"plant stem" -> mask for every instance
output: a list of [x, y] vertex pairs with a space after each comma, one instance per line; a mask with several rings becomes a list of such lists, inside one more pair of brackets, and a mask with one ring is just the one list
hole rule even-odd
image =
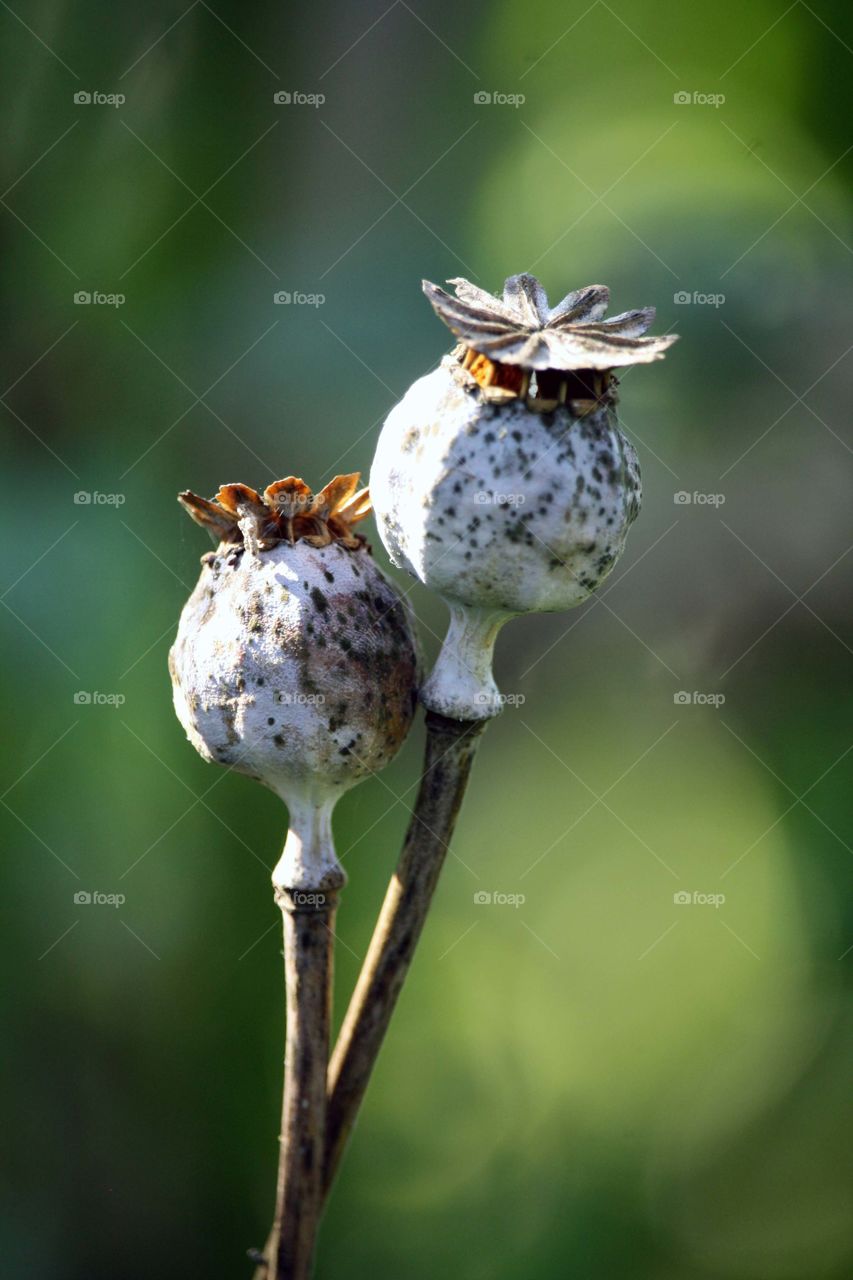
[[283, 914], [285, 975], [287, 994], [287, 1021], [284, 1084], [275, 1215], [261, 1272], [265, 1280], [308, 1280], [322, 1203], [322, 1174], [326, 1110], [325, 1073], [329, 1050], [335, 894], [327, 895], [323, 908], [294, 906], [294, 901], [309, 895], [278, 890], [277, 898]]
[[321, 1211], [327, 1099], [326, 1084], [331, 1029], [334, 923], [339, 890], [346, 880], [335, 856], [331, 830], [332, 795], [305, 800], [290, 796], [290, 827], [283, 854], [273, 873], [274, 896], [283, 914], [286, 999], [286, 1036], [279, 1158], [274, 1221], [262, 1257], [257, 1260], [256, 1280], [309, 1280]]
[[434, 893], [464, 795], [484, 720], [456, 720], [428, 711], [424, 768], [419, 793], [397, 867], [390, 883], [362, 970], [352, 997], [329, 1065], [324, 1180], [323, 1195], [328, 1193], [359, 1108], [417, 944]]

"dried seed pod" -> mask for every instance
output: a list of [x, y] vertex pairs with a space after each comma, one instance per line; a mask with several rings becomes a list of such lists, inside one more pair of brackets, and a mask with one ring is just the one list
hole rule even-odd
[[176, 712], [192, 743], [203, 757], [259, 779], [279, 794], [289, 808], [290, 834], [273, 883], [285, 890], [334, 888], [342, 882], [331, 836], [331, 813], [338, 796], [392, 759], [408, 733], [416, 705], [417, 648], [404, 601], [376, 564], [364, 539], [350, 527], [371, 510], [367, 490], [358, 491], [358, 474], [337, 477], [315, 496], [301, 480], [291, 476], [268, 487], [262, 495], [244, 485], [223, 485], [213, 502], [186, 491], [178, 499], [191, 516], [214, 536], [218, 550], [205, 554], [200, 579], [183, 611], [169, 659]]
[[422, 286], [437, 313], [461, 342], [436, 370], [415, 383], [385, 421], [371, 473], [371, 491], [380, 533], [393, 561], [445, 597], [451, 612], [450, 628], [437, 665], [421, 693], [428, 708], [458, 719], [483, 719], [498, 713], [502, 700], [490, 672], [494, 642], [503, 622], [520, 612], [560, 610], [579, 604], [597, 588], [621, 555], [629, 526], [639, 511], [641, 487], [637, 454], [617, 422], [615, 368], [660, 359], [676, 337], [642, 337], [655, 315], [651, 307], [604, 320], [610, 293], [598, 284], [571, 293], [552, 309], [539, 282], [529, 274], [508, 278], [500, 300], [462, 279], [453, 280], [457, 297], [426, 281]]

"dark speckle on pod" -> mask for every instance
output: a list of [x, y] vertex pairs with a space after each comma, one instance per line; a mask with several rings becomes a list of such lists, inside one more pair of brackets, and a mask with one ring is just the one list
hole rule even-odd
[[[578, 419], [566, 405], [544, 414], [531, 409], [519, 397], [498, 405], [483, 403], [476, 385], [459, 385], [456, 359], [447, 356], [438, 369], [415, 384], [385, 422], [371, 478], [379, 528], [392, 559], [449, 599], [509, 613], [565, 609], [581, 602], [619, 558], [629, 526], [639, 510], [641, 492], [638, 460], [609, 403]], [[431, 424], [418, 453], [401, 458], [396, 442], [413, 416]], [[476, 443], [467, 427], [486, 412], [494, 426]], [[603, 568], [598, 556], [587, 549], [593, 540], [609, 553]]]

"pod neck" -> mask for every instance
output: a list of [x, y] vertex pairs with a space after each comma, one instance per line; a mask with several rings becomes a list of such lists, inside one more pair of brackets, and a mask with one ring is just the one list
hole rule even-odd
[[427, 709], [456, 720], [485, 720], [500, 714], [503, 701], [492, 674], [492, 662], [495, 642], [500, 629], [514, 614], [505, 611], [476, 608], [449, 600], [450, 624], [436, 665], [421, 691], [421, 700]]
[[[301, 895], [329, 895], [334, 897], [347, 880], [337, 858], [332, 831], [332, 815], [339, 793], [304, 795], [290, 793], [284, 798], [288, 806], [290, 823], [287, 837], [282, 854], [273, 871], [272, 880], [276, 896], [282, 904], [299, 910]], [[303, 905], [317, 907], [317, 902], [307, 902]]]

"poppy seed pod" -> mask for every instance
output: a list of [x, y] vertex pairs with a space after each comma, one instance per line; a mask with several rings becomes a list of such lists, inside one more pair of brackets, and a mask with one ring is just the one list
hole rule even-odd
[[182, 613], [176, 639], [169, 656], [176, 714], [201, 756], [261, 780], [284, 800], [289, 809], [290, 829], [284, 853], [272, 877], [277, 889], [334, 889], [344, 881], [332, 844], [331, 814], [339, 795], [390, 761], [406, 738], [416, 706], [417, 654], [407, 609], [398, 593], [377, 566], [364, 539], [350, 527], [371, 510], [367, 489], [357, 493], [358, 474], [337, 477], [316, 496], [295, 476], [270, 485], [261, 495], [244, 485], [225, 485], [211, 502], [187, 491], [178, 497], [186, 511], [212, 534], [218, 548], [202, 557], [201, 576]]
[[500, 627], [517, 613], [569, 609], [589, 597], [615, 565], [641, 501], [638, 455], [616, 421], [616, 368], [661, 359], [676, 336], [642, 337], [656, 314], [650, 307], [604, 320], [610, 292], [593, 284], [570, 294], [552, 309], [539, 282], [529, 274], [509, 278], [500, 299], [461, 279], [452, 280], [457, 297], [426, 281], [422, 286], [435, 311], [461, 342], [436, 370], [415, 382], [384, 423], [371, 473], [371, 493], [380, 534], [393, 561], [442, 595], [451, 610], [450, 627], [437, 664], [420, 695], [428, 708], [455, 719], [485, 719], [500, 712], [502, 700], [491, 673], [493, 647]]

